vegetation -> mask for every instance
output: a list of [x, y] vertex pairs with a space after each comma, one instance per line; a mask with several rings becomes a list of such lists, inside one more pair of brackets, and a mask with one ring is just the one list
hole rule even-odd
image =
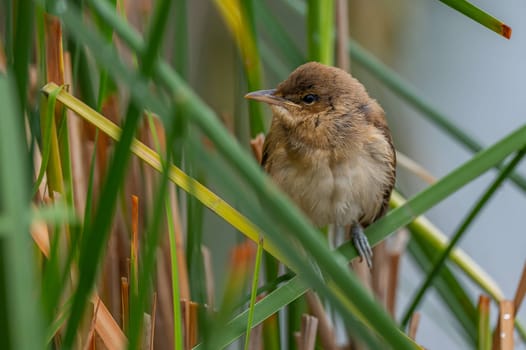
[[[526, 290], [526, 272], [520, 282], [513, 302], [505, 299], [495, 282], [455, 245], [500, 185], [508, 180], [526, 191], [526, 179], [514, 171], [525, 153], [526, 125], [486, 149], [423, 98], [416, 90], [347, 35], [347, 13], [342, 11], [345, 1], [285, 0], [278, 4], [305, 23], [306, 49], [288, 33], [287, 23], [281, 23], [266, 2], [246, 0], [215, 0], [215, 8], [232, 34], [240, 69], [233, 78], [232, 91], [221, 91], [236, 107], [221, 119], [188, 82], [191, 68], [189, 42], [191, 27], [186, 0], [156, 0], [151, 8], [111, 1], [6, 0], [2, 4], [0, 51], [0, 250], [0, 329], [2, 349], [141, 348], [220, 349], [244, 336], [244, 349], [279, 349], [283, 345], [300, 350], [334, 346], [334, 330], [323, 308], [337, 310], [341, 326], [357, 347], [365, 345], [372, 349], [420, 349], [415, 339], [419, 302], [434, 287], [466, 342], [480, 349], [513, 349], [513, 337], [494, 336], [518, 331], [523, 340], [526, 332], [514, 317]], [[318, 232], [262, 172], [256, 161], [267, 119], [260, 104], [248, 103], [249, 124], [244, 123], [244, 92], [264, 88], [263, 72], [282, 77], [307, 59], [345, 67], [349, 56], [457, 141], [474, 152], [473, 158], [407, 201], [397, 192], [391, 198], [392, 212], [366, 230], [379, 261], [372, 277], [374, 282], [387, 275], [386, 284], [372, 283], [373, 296], [348, 263], [357, 254], [349, 242], [331, 251], [323, 234]], [[469, 211], [450, 242], [421, 214], [492, 168], [500, 169], [493, 183]], [[411, 232], [407, 252], [427, 276], [401, 320], [395, 319], [398, 263], [404, 250], [404, 226]], [[464, 0], [441, 1], [508, 39], [512, 29]], [[235, 240], [227, 273], [214, 275], [210, 257], [217, 247], [203, 244], [207, 235], [217, 235], [217, 245], [230, 236]], [[462, 273], [480, 286], [481, 296], [478, 306], [468, 295], [460, 277]], [[490, 327], [489, 298], [500, 307], [496, 330]], [[388, 251], [384, 239], [395, 231], [400, 247]], [[253, 154], [248, 153], [247, 137], [253, 138]], [[211, 220], [208, 211], [217, 215]]]

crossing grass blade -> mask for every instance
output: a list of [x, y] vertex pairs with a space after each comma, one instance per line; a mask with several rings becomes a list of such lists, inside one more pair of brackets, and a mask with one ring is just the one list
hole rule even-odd
[[467, 1], [465, 0], [439, 0], [443, 3], [447, 5], [468, 17], [482, 25], [507, 39], [511, 38], [512, 31], [511, 27], [489, 14]]
[[0, 247], [3, 267], [0, 276], [2, 286], [10, 286], [0, 292], [3, 313], [0, 319], [2, 326], [2, 348], [24, 349], [45, 348], [43, 336], [41, 314], [35, 293], [37, 289], [33, 270], [36, 265], [34, 257], [31, 253], [31, 241], [29, 233], [29, 228], [31, 212], [30, 207], [29, 178], [27, 166], [28, 162], [24, 134], [22, 111], [15, 90], [16, 89], [13, 77], [0, 74], [0, 116], [2, 123], [0, 130], [0, 163], [10, 165], [0, 167], [0, 200], [1, 206], [0, 217], [3, 224], [0, 233]]

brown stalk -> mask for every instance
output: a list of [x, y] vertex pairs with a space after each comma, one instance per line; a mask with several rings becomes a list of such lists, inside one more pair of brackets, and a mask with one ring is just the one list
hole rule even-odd
[[252, 328], [249, 343], [248, 349], [251, 350], [263, 350], [263, 323], [262, 323]]
[[336, 30], [337, 34], [336, 51], [336, 60], [337, 66], [345, 70], [346, 71], [350, 71], [350, 57], [348, 53], [347, 47], [348, 33], [349, 28], [348, 11], [348, 4], [347, 0], [336, 0], [335, 8], [336, 12]]
[[53, 82], [60, 86], [65, 83], [64, 74], [63, 48], [62, 43], [62, 32], [60, 20], [56, 17], [45, 12], [45, 31], [46, 59], [47, 82]]
[[324, 349], [329, 350], [334, 350], [338, 349], [338, 348], [335, 342], [335, 336], [333, 328], [329, 321], [322, 304], [320, 300], [316, 294], [311, 289], [306, 293], [305, 297], [311, 313], [318, 319], [318, 333], [322, 344]]
[[298, 346], [298, 350], [314, 350], [316, 343], [316, 337], [318, 325], [318, 319], [314, 316], [304, 314], [302, 316], [301, 331], [298, 335], [297, 340]]
[[499, 308], [499, 316], [496, 328], [493, 334], [493, 343], [492, 350], [514, 350], [514, 312], [513, 301], [507, 300], [501, 300]]
[[[172, 212], [173, 228], [175, 236], [175, 247], [171, 248], [169, 245], [169, 240], [163, 247], [163, 251], [166, 257], [169, 257], [174, 250], [177, 260], [179, 293], [180, 299], [190, 299], [188, 276], [186, 261], [186, 256], [184, 244], [183, 231], [180, 218], [180, 214], [175, 186], [170, 186], [169, 191], [169, 198], [171, 202]], [[145, 132], [145, 137], [152, 148], [156, 149], [161, 155], [166, 149], [166, 141], [164, 127], [161, 121], [157, 118], [153, 118], [153, 128], [156, 130], [151, 130]], [[166, 259], [167, 268], [168, 272], [171, 268], [170, 259]], [[158, 148], [153, 137], [154, 131], [157, 136], [158, 144]], [[148, 125], [151, 129], [152, 124], [148, 123]], [[171, 290], [171, 283], [170, 286], [168, 290]], [[164, 277], [169, 275], [163, 274]], [[160, 293], [163, 289], [159, 289]]]
[[489, 313], [490, 309], [490, 297], [487, 295], [482, 294], [479, 296], [478, 309], [480, 313], [485, 314]]
[[491, 331], [489, 326], [490, 314], [490, 298], [488, 295], [480, 294], [479, 301], [477, 306], [478, 316], [479, 342], [479, 348], [485, 349], [489, 346], [489, 342], [491, 341], [490, 337]]
[[[349, 263], [349, 267], [354, 271], [364, 287], [369, 291], [373, 291], [373, 276], [374, 270], [380, 269], [383, 270], [381, 267], [383, 253], [381, 253], [382, 247], [376, 246], [373, 249], [373, 271], [368, 267], [366, 261], [363, 259], [354, 259]], [[361, 350], [365, 349], [361, 343], [357, 341], [347, 332], [347, 337], [349, 340], [349, 346], [354, 350]], [[349, 241], [351, 239], [350, 234], [350, 230], [348, 226], [345, 229], [345, 240]], [[334, 235], [338, 235], [338, 231], [336, 230]], [[376, 273], [376, 278], [378, 278], [379, 272]], [[383, 298], [379, 300], [384, 304]]]
[[[97, 314], [95, 316], [95, 329], [107, 348], [110, 350], [120, 350], [126, 347], [127, 340], [124, 334], [104, 303], [103, 303], [95, 292], [90, 299], [93, 305], [99, 305]], [[35, 221], [31, 226], [31, 236], [44, 256], [47, 258], [49, 257], [49, 234], [47, 226], [42, 222]]]
[[396, 151], [397, 163], [401, 167], [405, 168], [428, 184], [433, 184], [438, 180], [430, 172], [421, 165], [406, 155], [400, 152], [401, 151]]
[[197, 345], [198, 337], [198, 304], [195, 302], [191, 302], [189, 303], [190, 307], [190, 322], [192, 326], [190, 329], [190, 343], [191, 347], [193, 347]]
[[[141, 186], [145, 200], [145, 203], [153, 203], [154, 199], [157, 181], [158, 177], [156, 172], [138, 159], [134, 157], [133, 163], [137, 164], [136, 169], [140, 169], [140, 172], [134, 172], [134, 184], [137, 186]], [[144, 140], [146, 144], [153, 145], [153, 137], [148, 127], [149, 123], [145, 122], [139, 127], [139, 139]], [[165, 153], [165, 148], [161, 147], [159, 150], [160, 154]], [[162, 130], [160, 134], [165, 134]], [[156, 126], [156, 130], [158, 129]]]
[[187, 300], [181, 300], [181, 313], [183, 321], [184, 327], [184, 346], [185, 350], [189, 350], [197, 344], [198, 332], [197, 328], [197, 324], [198, 304], [194, 302]]
[[388, 257], [389, 261], [388, 266], [389, 271], [387, 287], [386, 306], [387, 309], [394, 319], [395, 316], [396, 308], [396, 300], [398, 288], [398, 282], [400, 262], [401, 256], [405, 249], [408, 239], [409, 233], [404, 229], [397, 231], [388, 250]]
[[411, 339], [416, 340], [416, 335], [418, 328], [421, 316], [419, 312], [415, 312], [412, 316], [409, 323], [409, 327], [408, 334]]
[[118, 325], [105, 305], [96, 294], [93, 294], [91, 299], [92, 305], [100, 302], [99, 309], [97, 314], [95, 328], [98, 334], [103, 341], [106, 347], [110, 350], [118, 350], [125, 349], [127, 344], [127, 340], [124, 334]]
[[151, 319], [150, 338], [149, 349], [152, 350], [154, 349], [155, 328], [156, 321], [157, 301], [157, 292], [155, 292], [153, 296], [152, 314]]
[[[121, 350], [125, 349], [127, 343], [127, 339], [107, 308], [97, 295], [95, 292], [90, 299], [92, 304], [95, 305], [99, 304], [98, 311], [95, 316], [95, 329], [107, 348], [110, 350]], [[44, 256], [48, 258], [49, 256], [49, 235], [47, 227], [43, 222], [33, 222], [31, 229], [31, 234], [35, 242]]]
[[[60, 86], [64, 84], [64, 66], [63, 59], [62, 36], [61, 24], [58, 18], [45, 13], [45, 39], [47, 82], [54, 82]], [[54, 192], [63, 193], [63, 185], [62, 166], [60, 160], [59, 143], [57, 135], [57, 130], [56, 126], [62, 117], [62, 108], [59, 102], [55, 109], [55, 117], [51, 121], [51, 153], [48, 164], [47, 171], [47, 178], [50, 195], [52, 196]]]
[[[96, 153], [98, 178], [103, 179], [106, 173], [108, 162], [108, 156], [110, 153], [110, 146], [112, 142], [111, 138], [104, 133], [100, 132], [98, 134]], [[119, 123], [119, 102], [118, 97], [115, 93], [110, 95], [104, 97], [106, 98], [102, 101], [101, 112], [102, 114], [115, 123]], [[94, 140], [96, 129], [92, 124], [85, 123], [87, 131], [91, 131], [91, 139]]]
[[93, 343], [94, 338], [96, 321], [99, 308], [100, 304], [100, 298], [94, 306], [94, 311], [91, 322], [86, 341], [84, 346], [84, 350], [89, 350]]
[[372, 289], [377, 300], [385, 307], [387, 307], [387, 298], [390, 268], [389, 264], [390, 260], [390, 256], [387, 249], [387, 241], [385, 240], [377, 244], [373, 249], [373, 267], [371, 273]]
[[302, 350], [302, 344], [301, 333], [298, 331], [294, 332], [293, 334], [296, 346], [298, 350]]
[[117, 219], [115, 222], [115, 228], [110, 235], [107, 244], [106, 256], [103, 262], [103, 270], [101, 280], [102, 285], [99, 289], [99, 293], [104, 293], [103, 299], [105, 300], [112, 314], [117, 319], [122, 319], [122, 305], [121, 276], [127, 276], [121, 269], [120, 262], [126, 258], [121, 258], [120, 252], [121, 250], [119, 239], [119, 233], [120, 227]]
[[191, 349], [190, 340], [190, 321], [189, 308], [188, 303], [189, 305], [189, 300], [187, 299], [181, 299], [180, 303], [181, 315], [181, 319], [183, 326], [183, 335], [184, 339], [183, 343], [184, 347], [185, 350], [189, 350]]
[[34, 241], [39, 249], [46, 258], [49, 258], [50, 242], [48, 232], [48, 228], [45, 222], [41, 220], [34, 220], [31, 225], [31, 234]]
[[[173, 332], [174, 326], [173, 300], [171, 279], [169, 258], [169, 249], [163, 249], [162, 253], [157, 255], [157, 282], [158, 304], [162, 306], [159, 310], [159, 321], [157, 327], [157, 332], [163, 335], [161, 338], [164, 345], [168, 348], [174, 348], [174, 336]], [[169, 248], [168, 237], [165, 236], [166, 243], [162, 245]]]
[[[81, 126], [81, 119], [77, 118], [72, 110], [68, 109], [66, 111], [68, 132], [70, 149], [70, 156], [72, 168], [72, 176], [74, 192], [74, 204], [77, 212], [81, 215], [85, 212], [85, 208], [87, 187], [85, 163], [86, 165], [83, 149], [83, 142]], [[73, 86], [72, 78], [71, 57], [68, 51], [64, 55], [65, 82], [69, 87]]]
[[4, 48], [1, 41], [0, 42], [0, 73], [5, 74], [6, 74], [6, 57]]
[[175, 242], [176, 246], [175, 248], [178, 268], [179, 286], [180, 299], [190, 299], [189, 283], [188, 276], [188, 271], [186, 263], [186, 257], [182, 225], [181, 226], [180, 212], [177, 198], [175, 189], [172, 185], [171, 190], [170, 198], [171, 196], [172, 210], [173, 210], [172, 214], [174, 226], [175, 238]]
[[388, 311], [393, 318], [395, 317], [396, 308], [396, 300], [398, 285], [398, 281], [400, 262], [401, 257], [399, 253], [394, 253], [389, 256], [389, 263], [390, 267], [388, 281], [386, 307]]
[[128, 278], [126, 277], [121, 277], [121, 308], [122, 324], [124, 332], [127, 332], [128, 328], [129, 306], [129, 285]]
[[138, 236], [139, 214], [139, 199], [136, 195], [132, 195], [131, 200], [132, 205], [131, 210], [132, 233], [131, 250], [131, 261], [133, 265], [134, 276], [135, 284], [134, 289], [138, 284], [137, 277], [138, 279], [138, 255], [139, 247]]

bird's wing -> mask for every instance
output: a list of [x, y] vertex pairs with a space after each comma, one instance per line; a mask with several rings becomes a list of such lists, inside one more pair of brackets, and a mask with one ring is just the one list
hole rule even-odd
[[381, 129], [385, 136], [388, 141], [390, 148], [392, 152], [392, 160], [390, 164], [390, 171], [388, 175], [389, 177], [389, 182], [385, 185], [384, 190], [383, 201], [381, 206], [378, 212], [374, 217], [373, 222], [385, 215], [388, 210], [389, 206], [390, 197], [395, 184], [396, 176], [396, 154], [395, 150], [389, 130], [386, 127]]

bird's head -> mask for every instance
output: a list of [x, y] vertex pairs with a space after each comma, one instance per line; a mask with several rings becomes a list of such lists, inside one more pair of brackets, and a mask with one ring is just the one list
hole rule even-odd
[[315, 62], [310, 62], [302, 65], [292, 72], [286, 80], [279, 84], [276, 89], [255, 91], [247, 94], [245, 98], [267, 103], [272, 109], [274, 118], [279, 118], [281, 122], [291, 127], [303, 124], [309, 120], [314, 120], [318, 123], [346, 115], [350, 116], [361, 109], [371, 101], [362, 85], [348, 73], [338, 68], [328, 66]]

